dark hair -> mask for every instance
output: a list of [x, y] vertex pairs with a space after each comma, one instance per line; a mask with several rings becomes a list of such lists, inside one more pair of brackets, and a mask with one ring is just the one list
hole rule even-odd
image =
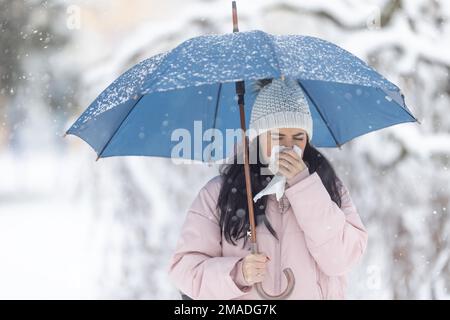
[[[244, 165], [242, 160], [237, 161], [242, 157], [242, 152], [234, 155], [231, 164], [224, 164], [220, 167], [219, 172], [223, 180], [217, 203], [217, 208], [220, 215], [219, 223], [221, 231], [225, 236], [226, 241], [234, 245], [238, 245], [233, 240], [238, 240], [244, 237], [244, 248], [248, 239], [246, 235], [250, 225], [249, 221], [244, 169]], [[341, 208], [341, 200], [339, 192], [339, 185], [342, 181], [337, 177], [333, 168], [327, 159], [315, 148], [307, 141], [303, 155], [303, 160], [307, 166], [310, 174], [317, 173], [333, 201]], [[268, 166], [264, 161], [260, 161], [259, 135], [249, 145], [249, 152], [252, 156], [256, 152], [256, 161], [249, 161], [252, 192], [253, 196], [262, 190], [270, 181], [273, 175], [261, 174], [263, 168]], [[262, 197], [254, 204], [255, 224], [257, 225], [263, 222], [274, 237], [278, 239], [277, 234], [270, 224], [265, 214], [268, 195]], [[265, 84], [269, 83], [266, 79]]]

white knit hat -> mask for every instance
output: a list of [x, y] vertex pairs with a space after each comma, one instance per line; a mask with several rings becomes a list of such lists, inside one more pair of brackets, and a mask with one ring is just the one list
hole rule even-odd
[[249, 127], [249, 141], [251, 141], [257, 136], [269, 130], [279, 128], [300, 128], [306, 131], [308, 135], [308, 140], [311, 141], [313, 132], [313, 122], [309, 106], [304, 92], [296, 80], [287, 79], [273, 79], [272, 82], [266, 85], [261, 89], [256, 98], [253, 106], [251, 112]]

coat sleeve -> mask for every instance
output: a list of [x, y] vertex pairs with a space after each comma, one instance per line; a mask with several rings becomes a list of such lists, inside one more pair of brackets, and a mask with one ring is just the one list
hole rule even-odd
[[187, 213], [175, 251], [170, 261], [168, 271], [170, 279], [177, 288], [194, 300], [216, 299], [227, 300], [236, 298], [245, 294], [251, 290], [252, 286], [242, 286], [239, 278], [242, 258], [237, 256], [222, 256], [221, 235], [215, 207], [218, 195], [212, 196], [216, 193], [211, 186], [211, 181], [199, 191]]
[[347, 189], [344, 185], [340, 183], [341, 208], [332, 200], [316, 171], [312, 175], [308, 173], [299, 179], [291, 179], [292, 184], [284, 191], [291, 205], [298, 224], [304, 232], [308, 249], [322, 271], [329, 276], [341, 276], [346, 274], [358, 261], [363, 254], [367, 244], [368, 236], [365, 228], [354, 205]]

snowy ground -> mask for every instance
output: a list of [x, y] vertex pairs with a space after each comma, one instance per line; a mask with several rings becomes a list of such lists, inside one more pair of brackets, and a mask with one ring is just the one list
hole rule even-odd
[[0, 188], [1, 192], [0, 209], [0, 299], [10, 299], [89, 298], [95, 296], [96, 283], [93, 272], [96, 260], [92, 258], [91, 236], [93, 224], [91, 209], [84, 200], [64, 192], [64, 185], [70, 185], [70, 170], [64, 168], [78, 167], [69, 160], [52, 156], [38, 155], [31, 157], [15, 157], [3, 154], [0, 158]]

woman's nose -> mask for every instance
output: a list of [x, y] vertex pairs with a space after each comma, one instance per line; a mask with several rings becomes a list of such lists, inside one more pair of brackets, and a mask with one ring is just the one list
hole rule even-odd
[[285, 146], [289, 148], [293, 148], [294, 144], [295, 143], [291, 140], [286, 140], [284, 144]]

